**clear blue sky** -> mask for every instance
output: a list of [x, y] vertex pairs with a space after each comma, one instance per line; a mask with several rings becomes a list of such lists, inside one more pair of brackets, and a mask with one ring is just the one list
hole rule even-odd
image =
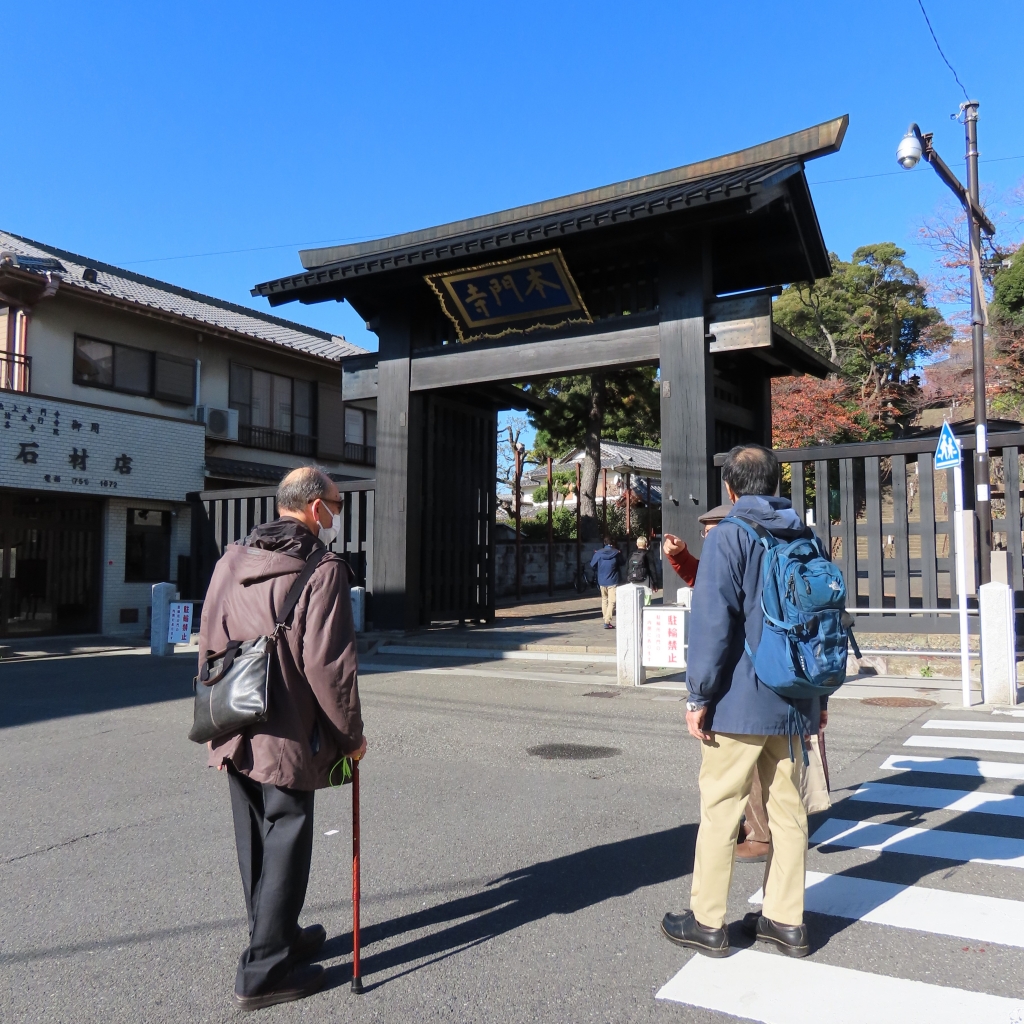
[[[892, 239], [910, 250], [912, 265], [926, 273], [932, 256], [915, 246], [916, 225], [945, 195], [931, 168], [900, 172], [894, 150], [911, 119], [935, 133], [937, 147], [959, 173], [963, 166], [963, 129], [949, 117], [963, 97], [932, 43], [916, 0], [709, 4], [669, 3], [386, 3], [18, 3], [2, 0], [4, 125], [0, 228], [221, 297], [267, 309], [248, 294], [253, 283], [298, 270], [298, 247], [375, 237], [539, 200], [732, 151], [849, 112], [852, 122], [841, 154], [812, 163], [808, 170], [827, 245], [846, 258], [860, 244]], [[1024, 179], [1024, 152], [1024, 4], [1017, 0], [972, 3], [925, 0], [939, 39], [968, 90], [981, 101], [982, 181], [1000, 190]], [[375, 340], [347, 305], [283, 306], [278, 312], [375, 348]]]

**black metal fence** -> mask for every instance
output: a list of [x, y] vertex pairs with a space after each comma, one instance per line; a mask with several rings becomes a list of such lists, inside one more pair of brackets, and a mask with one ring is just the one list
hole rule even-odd
[[[277, 517], [274, 487], [204, 491], [188, 495], [192, 511], [191, 528], [191, 552], [189, 561], [187, 586], [178, 578], [184, 596], [197, 599], [204, 597], [215, 564], [226, 546], [246, 536], [256, 526]], [[343, 530], [330, 548], [343, 556], [353, 571], [356, 586], [365, 586], [372, 577], [373, 523], [375, 480], [340, 481], [337, 485], [343, 501]]]
[[[894, 441], [775, 451], [783, 469], [782, 495], [790, 497], [799, 516], [813, 526], [842, 570], [861, 631], [903, 633], [957, 633], [953, 470], [937, 471], [934, 467], [935, 437]], [[989, 436], [992, 485], [993, 548], [1003, 551], [1009, 567], [1007, 581], [1015, 591], [1017, 608], [1024, 606], [1024, 568], [1022, 562], [1020, 451], [1024, 444], [1024, 431]], [[973, 510], [975, 492], [972, 461], [974, 434], [963, 436], [965, 509]], [[968, 519], [967, 555], [975, 558], [974, 515]], [[968, 581], [978, 579], [977, 566], [968, 564]], [[970, 632], [978, 632], [977, 616], [971, 615]], [[976, 608], [973, 588], [969, 586], [969, 607]], [[726, 456], [717, 455], [714, 463], [720, 467]]]

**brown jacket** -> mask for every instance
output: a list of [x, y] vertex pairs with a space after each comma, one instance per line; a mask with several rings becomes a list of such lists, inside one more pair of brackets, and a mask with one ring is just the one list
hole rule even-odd
[[[327, 553], [312, 574], [277, 645], [277, 671], [271, 676], [267, 722], [210, 742], [209, 765], [217, 768], [228, 760], [240, 772], [259, 782], [302, 790], [325, 788], [333, 764], [360, 746], [363, 729], [357, 683], [357, 650], [349, 595], [350, 579], [348, 566], [339, 556]], [[245, 541], [227, 546], [214, 571], [203, 607], [199, 642], [201, 667], [207, 655], [223, 651], [229, 639], [248, 640], [273, 633], [275, 616], [310, 552], [321, 543], [304, 525], [293, 519], [284, 518], [256, 527]]]

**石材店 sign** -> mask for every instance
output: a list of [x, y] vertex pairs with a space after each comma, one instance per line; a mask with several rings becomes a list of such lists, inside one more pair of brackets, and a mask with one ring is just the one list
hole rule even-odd
[[19, 394], [0, 394], [0, 484], [14, 488], [181, 501], [188, 491], [201, 490], [204, 483], [205, 427], [192, 421], [147, 416]]

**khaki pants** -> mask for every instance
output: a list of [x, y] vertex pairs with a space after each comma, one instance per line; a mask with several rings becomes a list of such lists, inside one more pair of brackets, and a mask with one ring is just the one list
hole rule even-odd
[[600, 588], [602, 603], [602, 613], [603, 619], [606, 624], [611, 624], [616, 602], [616, 587], [612, 586], [608, 587], [602, 586]]
[[[773, 846], [765, 876], [763, 916], [783, 925], [798, 925], [803, 922], [807, 819], [798, 787], [797, 764], [790, 760], [788, 735], [760, 736], [715, 733], [712, 741], [703, 743], [700, 777], [701, 821], [697, 838], [690, 906], [699, 924], [716, 929], [724, 925], [740, 818], [749, 796], [754, 772], [758, 772], [764, 795]], [[799, 739], [794, 738], [794, 750], [799, 758]]]

